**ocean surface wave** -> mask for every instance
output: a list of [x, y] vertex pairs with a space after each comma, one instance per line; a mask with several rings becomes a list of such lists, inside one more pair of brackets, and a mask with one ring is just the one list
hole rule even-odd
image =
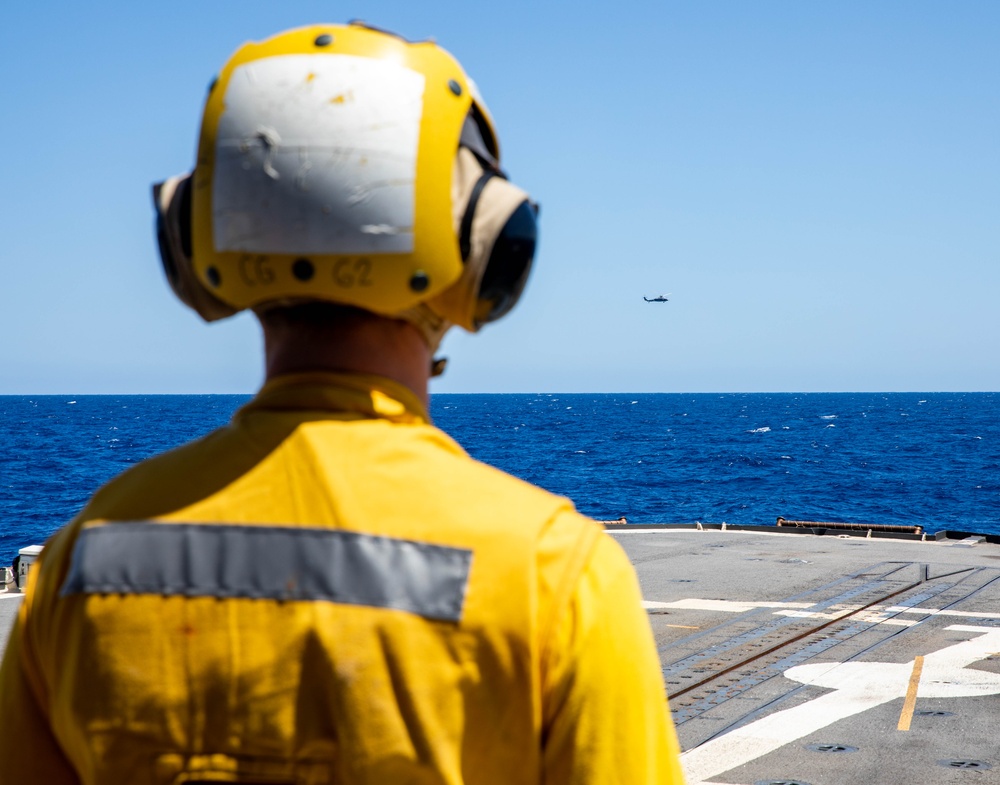
[[[1000, 395], [992, 393], [790, 394], [633, 394], [432, 395], [432, 418], [474, 457], [572, 499], [583, 513], [604, 521], [626, 516], [629, 522], [692, 522], [773, 524], [777, 518], [921, 525], [929, 531], [952, 529], [1000, 534]], [[0, 563], [9, 564], [19, 547], [42, 541], [74, 515], [101, 483], [144, 458], [197, 437], [226, 422], [248, 396], [0, 396]]]

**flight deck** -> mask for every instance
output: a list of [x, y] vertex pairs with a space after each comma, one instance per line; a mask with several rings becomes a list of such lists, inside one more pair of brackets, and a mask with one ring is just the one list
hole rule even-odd
[[1000, 747], [995, 739], [1000, 700], [1000, 547], [985, 536], [944, 534], [940, 538], [815, 529], [789, 531], [773, 527], [661, 526], [608, 526], [636, 567], [659, 651], [689, 785], [812, 785], [1000, 782]]

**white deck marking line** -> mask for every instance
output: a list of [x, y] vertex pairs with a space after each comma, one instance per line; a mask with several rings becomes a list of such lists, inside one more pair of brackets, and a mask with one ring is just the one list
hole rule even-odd
[[813, 607], [816, 603], [788, 602], [771, 602], [714, 600], [708, 599], [689, 598], [672, 602], [643, 601], [642, 606], [647, 609], [675, 609], [698, 610], [713, 610], [722, 612], [739, 613], [759, 608], [784, 608], [801, 609]]
[[885, 624], [897, 626], [914, 626], [920, 622], [914, 620], [894, 619], [888, 612], [879, 610], [879, 606], [873, 606], [859, 613], [851, 611], [840, 611], [833, 613], [826, 613], [802, 611], [776, 611], [773, 615], [801, 618], [836, 619], [849, 619], [878, 624]]
[[[751, 534], [755, 537], [783, 537], [788, 538], [799, 537], [803, 535], [786, 532], [777, 532], [758, 531], [747, 532], [734, 529], [727, 530], [706, 528], [701, 530], [694, 528], [672, 529], [649, 529], [639, 528], [641, 524], [634, 525], [629, 524], [622, 526], [615, 526], [606, 530], [607, 534], [614, 536], [621, 535], [696, 535], [704, 537], [716, 534], [722, 536], [731, 536], [735, 534]], [[720, 785], [718, 782], [712, 785]], [[863, 538], [856, 538], [863, 541]]]
[[[804, 683], [828, 688], [832, 691], [799, 706], [777, 712], [711, 740], [681, 755], [689, 785], [700, 785], [711, 778], [722, 774], [836, 722], [892, 700], [905, 696], [913, 669], [911, 663], [848, 662], [844, 663], [822, 663], [793, 667], [784, 673], [787, 678]], [[968, 668], [971, 664], [983, 659], [1000, 646], [1000, 628], [962, 625], [951, 625], [945, 629], [977, 633], [973, 638], [925, 655], [920, 692], [923, 697], [967, 697], [1000, 694], [1000, 674]]]
[[910, 679], [903, 707], [897, 727], [897, 730], [904, 731], [909, 731], [916, 702], [917, 692], [924, 660], [923, 656], [917, 655], [914, 660], [913, 668]]
[[[931, 609], [916, 607], [902, 607], [895, 606], [889, 607], [874, 605], [867, 609], [868, 612], [882, 615], [895, 614], [916, 614], [928, 616], [943, 616], [985, 620], [1000, 619], [1000, 614], [995, 613]], [[830, 613], [815, 611], [788, 610], [776, 611], [775, 615], [803, 618], [832, 619], [859, 608], [860, 606], [849, 607], [835, 606], [829, 606], [834, 612]]]
[[902, 607], [892, 606], [884, 610], [891, 612], [906, 613], [922, 613], [930, 615], [955, 616], [966, 618], [989, 619], [1000, 619], [1000, 613], [982, 612], [970, 612], [954, 610], [928, 609], [917, 607]]
[[[793, 602], [737, 601], [689, 598], [671, 602], [643, 601], [642, 605], [646, 610], [653, 609], [702, 610], [732, 613], [741, 613], [756, 609], [776, 608], [775, 615], [803, 618], [833, 619], [865, 607], [861, 605], [838, 604], [830, 606], [822, 611], [812, 611], [804, 609], [815, 607], [815, 603]], [[901, 614], [935, 615], [973, 619], [1000, 619], [1000, 613], [990, 612], [977, 612], [903, 606], [886, 606], [874, 605], [867, 608], [865, 620], [878, 621], [889, 618], [888, 615]], [[910, 626], [917, 622], [898, 620], [892, 623], [902, 626]]]
[[[979, 612], [955, 610], [947, 610], [914, 606], [887, 606], [873, 605], [868, 610], [892, 614], [909, 614], [932, 615], [979, 619], [1000, 619], [1000, 613], [988, 612]], [[839, 614], [825, 614], [821, 612], [806, 612], [797, 613], [785, 612], [780, 615], [794, 615], [802, 617], [831, 618]], [[856, 610], [864, 606], [856, 605], [838, 605], [829, 606], [829, 610], [840, 612]]]

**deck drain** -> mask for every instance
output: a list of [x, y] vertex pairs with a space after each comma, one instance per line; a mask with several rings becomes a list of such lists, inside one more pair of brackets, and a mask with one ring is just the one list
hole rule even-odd
[[857, 752], [859, 748], [846, 745], [836, 744], [811, 744], [804, 747], [807, 749], [813, 751], [827, 753], [848, 753]]
[[972, 760], [959, 760], [941, 760], [937, 761], [938, 765], [948, 768], [968, 770], [986, 770], [992, 768], [991, 764], [984, 761]]
[[917, 716], [932, 716], [937, 717], [954, 716], [954, 713], [946, 711], [936, 710], [920, 710], [913, 713]]

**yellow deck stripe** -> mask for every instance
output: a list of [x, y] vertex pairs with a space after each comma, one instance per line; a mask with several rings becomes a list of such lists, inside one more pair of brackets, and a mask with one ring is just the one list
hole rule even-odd
[[914, 658], [914, 663], [904, 703], [897, 728], [898, 730], [905, 731], [909, 731], [916, 700], [918, 687], [922, 670], [924, 657], [919, 655]]

